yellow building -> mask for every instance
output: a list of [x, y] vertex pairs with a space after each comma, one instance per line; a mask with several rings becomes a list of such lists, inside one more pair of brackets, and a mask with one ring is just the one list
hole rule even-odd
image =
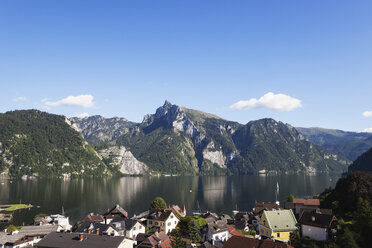
[[288, 242], [290, 238], [290, 234], [298, 229], [297, 222], [292, 210], [274, 210], [272, 211], [264, 211], [260, 221], [259, 228], [260, 235], [263, 236], [285, 242]]

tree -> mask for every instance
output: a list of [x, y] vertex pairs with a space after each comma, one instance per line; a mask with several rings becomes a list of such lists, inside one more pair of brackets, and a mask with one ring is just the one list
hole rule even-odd
[[20, 229], [18, 228], [17, 227], [13, 225], [9, 225], [6, 230], [8, 233], [14, 232], [15, 231]]
[[171, 247], [174, 248], [185, 248], [186, 244], [185, 241], [182, 240], [182, 237], [180, 232], [179, 229], [176, 229], [171, 236]]
[[287, 199], [287, 202], [293, 202], [294, 198], [295, 197], [291, 194], [290, 194]]
[[342, 235], [338, 238], [338, 242], [337, 243], [342, 247], [357, 248], [359, 247], [356, 242], [353, 234], [348, 227], [345, 227], [345, 228]]
[[164, 199], [160, 197], [156, 197], [151, 203], [149, 208], [150, 210], [157, 209], [166, 209], [167, 207], [166, 203]]
[[196, 220], [192, 220], [189, 224], [189, 233], [191, 240], [192, 238], [192, 243], [199, 243], [201, 240], [200, 229], [201, 229], [197, 221]]

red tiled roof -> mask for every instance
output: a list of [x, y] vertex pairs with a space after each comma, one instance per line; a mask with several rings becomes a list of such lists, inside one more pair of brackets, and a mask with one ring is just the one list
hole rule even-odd
[[229, 225], [227, 225], [228, 229], [229, 229], [229, 233], [233, 236], [237, 236], [244, 237], [246, 236], [241, 233], [237, 231], [236, 230], [235, 228]]
[[319, 206], [320, 204], [320, 200], [318, 199], [309, 199], [299, 198], [295, 198], [293, 201], [294, 204], [302, 204], [306, 206]]

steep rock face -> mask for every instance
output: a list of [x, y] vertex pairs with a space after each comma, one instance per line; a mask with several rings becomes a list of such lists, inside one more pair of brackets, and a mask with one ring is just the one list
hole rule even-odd
[[206, 149], [203, 152], [203, 157], [204, 161], [206, 159], [210, 161], [214, 164], [216, 164], [221, 168], [226, 168], [226, 158], [222, 152], [221, 150], [216, 150], [213, 141], [208, 144]]
[[314, 144], [318, 145], [332, 152], [347, 158], [352, 161], [356, 159], [362, 154], [368, 150], [372, 147], [372, 134], [370, 133], [348, 132], [340, 130], [329, 129], [319, 128], [305, 128], [297, 127], [296, 129], [305, 136], [308, 140]]
[[103, 158], [112, 160], [111, 165], [112, 166], [119, 166], [119, 171], [124, 174], [129, 174], [133, 175], [140, 174], [150, 174], [150, 171], [147, 165], [139, 161], [134, 157], [132, 153], [123, 146], [119, 147], [120, 146], [113, 146], [108, 148], [99, 150], [98, 152]]
[[71, 124], [74, 129], [82, 133], [83, 137], [91, 144], [94, 145], [103, 144], [111, 141], [126, 133], [128, 133], [130, 129], [135, 127], [137, 123], [130, 122], [126, 119], [117, 117], [111, 118], [105, 118], [98, 115], [82, 118], [76, 117], [70, 118]]

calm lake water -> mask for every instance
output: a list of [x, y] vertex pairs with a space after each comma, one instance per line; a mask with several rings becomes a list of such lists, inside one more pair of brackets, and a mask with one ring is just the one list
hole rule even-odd
[[12, 223], [18, 225], [31, 223], [35, 214], [44, 213], [52, 214], [61, 213], [63, 205], [65, 215], [69, 216], [72, 223], [92, 212], [97, 213], [102, 213], [118, 203], [129, 212], [129, 216], [145, 211], [155, 196], [162, 196], [169, 204], [185, 205], [189, 215], [200, 206], [202, 211], [208, 210], [213, 212], [230, 214], [236, 207], [240, 210], [250, 211], [254, 205], [255, 201], [262, 202], [275, 202], [275, 189], [278, 181], [280, 189], [279, 200], [283, 203], [291, 192], [294, 196], [308, 196], [320, 193], [328, 186], [334, 187], [340, 175], [318, 174], [320, 175], [253, 175], [231, 176], [200, 176], [156, 177], [132, 177], [97, 179], [73, 179], [69, 180], [55, 179], [49, 179], [1, 181], [0, 190], [0, 204], [15, 203], [27, 203], [41, 207], [28, 210], [15, 211]]

